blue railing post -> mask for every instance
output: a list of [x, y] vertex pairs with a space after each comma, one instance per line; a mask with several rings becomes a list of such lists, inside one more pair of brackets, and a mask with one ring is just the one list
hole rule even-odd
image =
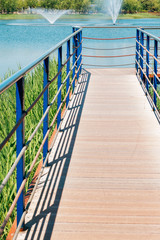
[[[74, 69], [73, 67], [72, 79], [74, 79], [72, 86], [73, 87], [73, 91], [74, 91], [75, 85], [75, 78], [74, 80], [75, 76], [75, 72], [76, 66], [74, 66], [75, 65], [76, 57], [76, 53], [74, 53], [73, 56], [73, 63]], [[76, 36], [74, 36], [73, 39], [73, 53], [75, 51], [76, 47]], [[75, 29], [77, 28], [73, 27], [73, 33], [77, 30]]]
[[136, 54], [136, 61], [137, 59], [136, 66], [136, 70], [138, 74], [139, 65], [138, 67], [139, 57], [139, 53], [138, 55], [139, 51], [139, 31], [137, 28], [136, 38], [137, 42], [136, 43], [136, 51], [137, 49]]
[[77, 60], [78, 58], [77, 65], [77, 81], [79, 79], [80, 69], [79, 70], [80, 66], [80, 33], [78, 33], [77, 36]]
[[[150, 38], [147, 34], [147, 48], [148, 52], [146, 52], [146, 64], [147, 62], [146, 67], [146, 74], [148, 79], [149, 77], [149, 58], [150, 44]], [[146, 80], [146, 86], [147, 92], [149, 89], [149, 83], [147, 78]]]
[[[158, 44], [157, 40], [154, 40], [154, 55], [156, 59], [154, 59], [154, 72], [157, 76], [157, 59], [156, 61], [158, 54]], [[157, 78], [154, 74], [154, 87], [156, 91], [157, 89]], [[154, 93], [154, 101], [155, 107], [157, 104], [157, 97], [155, 91]]]
[[[18, 122], [22, 116], [22, 115], [24, 111], [24, 78], [22, 77], [16, 84], [16, 122]], [[18, 156], [22, 149], [25, 143], [24, 120], [19, 126], [17, 130], [16, 131], [16, 152], [17, 156]], [[24, 167], [25, 161], [25, 157], [23, 154], [23, 156], [20, 160], [17, 166], [17, 193], [24, 179], [24, 171], [25, 165]], [[19, 223], [21, 218], [24, 211], [24, 191], [22, 191], [17, 203], [17, 227]], [[20, 227], [24, 228], [24, 222], [23, 225]]]
[[143, 61], [144, 51], [143, 47], [141, 47], [144, 46], [144, 34], [145, 33], [141, 32], [140, 42], [141, 44], [140, 48], [140, 52], [141, 58], [140, 59], [141, 73], [141, 79], [143, 82], [143, 70], [142, 72], [143, 68]]
[[[49, 79], [49, 57], [47, 57], [44, 61], [44, 69], [43, 84], [43, 88], [45, 88], [48, 83]], [[48, 106], [49, 102], [49, 89], [47, 88], [48, 89], [44, 92], [43, 101], [43, 114], [44, 114]], [[44, 119], [43, 124], [43, 138], [44, 138], [48, 130], [48, 113]], [[45, 143], [43, 147], [43, 163], [45, 160], [46, 156], [48, 152], [48, 138], [47, 138]]]
[[[58, 72], [59, 72], [62, 66], [62, 45], [58, 50]], [[61, 120], [61, 110], [60, 110], [57, 116], [57, 128], [58, 130]], [[57, 102], [57, 108], [58, 110], [61, 104], [61, 90], [58, 95]], [[60, 72], [60, 74], [58, 76], [58, 91], [61, 86], [62, 76], [62, 72]]]
[[81, 30], [78, 34], [78, 46], [79, 46], [77, 50], [77, 56], [79, 59], [77, 65], [78, 70], [79, 68], [77, 75], [77, 79], [79, 79], [79, 75], [81, 74], [81, 65], [82, 57], [81, 53], [82, 49], [82, 32]]
[[[69, 59], [69, 62], [68, 60], [67, 65], [67, 76], [69, 74], [70, 68], [70, 62], [69, 56], [70, 58], [70, 40], [68, 40], [67, 43], [67, 59]], [[69, 75], [66, 81], [66, 93], [67, 93], [69, 88], [70, 82], [70, 77]], [[69, 99], [69, 93], [66, 99], [66, 107], [68, 107]]]
[[82, 31], [80, 31], [80, 45], [81, 43], [80, 48], [80, 55], [81, 53], [80, 60], [80, 65], [81, 63], [80, 70], [80, 75], [82, 72]]

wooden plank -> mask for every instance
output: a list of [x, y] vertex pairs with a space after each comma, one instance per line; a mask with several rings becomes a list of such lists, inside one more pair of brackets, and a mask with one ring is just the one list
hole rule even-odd
[[[132, 69], [93, 69], [88, 71], [91, 73], [91, 79], [87, 82], [87, 73], [84, 73], [83, 77], [76, 90], [76, 93], [72, 99], [69, 109], [63, 121], [61, 129], [50, 157], [49, 166], [46, 168], [26, 218], [27, 230], [19, 234], [18, 239], [31, 239], [78, 240], [160, 240], [160, 234], [160, 127], [144, 94]], [[87, 85], [88, 87], [86, 98], [84, 98]]]

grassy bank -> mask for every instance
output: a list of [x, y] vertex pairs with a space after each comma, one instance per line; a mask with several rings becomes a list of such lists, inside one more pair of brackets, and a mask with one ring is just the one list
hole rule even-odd
[[43, 18], [39, 15], [35, 14], [0, 14], [0, 20], [15, 20], [20, 19], [24, 20], [22, 19], [26, 20], [24, 19], [28, 20], [26, 19], [32, 19], [30, 20], [34, 19], [38, 19]]
[[[15, 84], [0, 95], [0, 111], [1, 115], [0, 122], [0, 141], [1, 143], [11, 130], [15, 124], [16, 120], [16, 89]], [[40, 63], [35, 70], [28, 74], [25, 78], [25, 109], [27, 109], [34, 101], [43, 89], [43, 67]], [[9, 141], [5, 146], [0, 152], [0, 184], [3, 180], [16, 159], [16, 134], [14, 134]], [[12, 203], [16, 193], [16, 172], [15, 170], [7, 184], [0, 195], [0, 225], [1, 225]], [[43, 114], [43, 96], [39, 101], [25, 118], [25, 143], [28, 139], [32, 133], [37, 125]], [[32, 141], [27, 150], [25, 154], [25, 173], [27, 173], [36, 154], [39, 148], [43, 138], [43, 130], [41, 126]], [[54, 60], [50, 60], [50, 80], [56, 75], [58, 71], [57, 66], [57, 62]], [[57, 80], [50, 85], [49, 90], [50, 95], [49, 99], [49, 103], [51, 102], [55, 95], [57, 91]], [[15, 209], [5, 229], [4, 235], [0, 239], [5, 239], [11, 226], [16, 214], [16, 209]], [[42, 153], [41, 153], [34, 169], [26, 185], [25, 192], [26, 192], [31, 181], [33, 177], [35, 171], [39, 163], [42, 158]], [[57, 110], [57, 102], [55, 102], [52, 107], [49, 113], [49, 124], [52, 120]], [[62, 101], [65, 94], [65, 84], [62, 90]], [[67, 76], [64, 70], [62, 73], [62, 80]], [[51, 136], [54, 129], [53, 129], [50, 135]]]
[[[110, 17], [106, 14], [99, 13], [97, 14], [78, 14], [66, 15], [62, 16], [62, 18], [67, 19], [97, 19], [95, 18], [100, 19], [109, 19]], [[133, 19], [150, 18], [160, 18], [160, 14], [158, 13], [151, 13], [145, 12], [143, 13], [127, 14], [120, 14], [118, 18], [121, 19]]]
[[160, 15], [157, 13], [153, 13], [143, 12], [145, 13], [141, 13], [129, 14], [121, 14], [119, 15], [119, 19], [136, 19], [151, 18], [160, 18]]
[[[40, 19], [44, 18], [40, 15], [32, 14], [0, 14], [0, 20], [12, 20], [21, 19], [23, 20], [28, 19], [32, 20], [33, 19]], [[109, 17], [105, 14], [97, 13], [99, 14], [77, 14], [65, 15], [60, 18], [65, 19], [96, 19], [94, 18], [101, 19], [108, 19]], [[133, 19], [150, 18], [160, 18], [160, 15], [157, 13], [152, 13], [144, 12], [144, 13], [126, 14], [121, 14], [119, 15], [119, 19]]]

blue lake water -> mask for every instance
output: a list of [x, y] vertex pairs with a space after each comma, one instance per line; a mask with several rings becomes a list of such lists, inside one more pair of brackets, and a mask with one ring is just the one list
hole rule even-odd
[[[111, 21], [107, 20], [95, 19], [81, 19], [83, 20], [75, 19], [70, 20], [64, 19], [59, 19], [54, 25], [50, 25], [45, 19], [39, 19], [35, 20], [1, 20], [0, 23], [0, 78], [4, 79], [5, 73], [9, 70], [14, 72], [18, 70], [19, 66], [23, 67], [25, 66], [37, 58], [46, 51], [60, 41], [72, 33], [72, 26], [112, 26]], [[91, 50], [83, 48], [83, 54], [88, 55], [117, 55], [124, 54], [135, 53], [135, 39], [127, 39], [129, 40], [111, 41], [107, 41], [84, 40], [83, 46], [88, 47], [95, 48], [98, 50]], [[105, 29], [99, 28], [101, 29], [83, 29], [83, 36], [89, 37], [110, 38], [136, 36], [136, 29], [132, 28], [127, 28], [121, 29], [115, 28]], [[131, 57], [127, 59], [114, 59], [96, 59], [84, 58], [84, 64], [88, 64], [92, 65], [98, 62], [99, 65], [107, 65], [114, 64], [112, 65], [127, 64], [133, 64], [130, 66], [134, 67], [134, 57]], [[138, 19], [134, 20], [118, 20], [118, 25], [123, 26], [160, 26], [160, 19]], [[126, 46], [134, 46], [129, 49], [108, 51], [109, 50], [100, 51], [99, 48], [106, 49], [121, 47], [122, 48]], [[160, 31], [156, 30], [151, 32], [160, 37]]]

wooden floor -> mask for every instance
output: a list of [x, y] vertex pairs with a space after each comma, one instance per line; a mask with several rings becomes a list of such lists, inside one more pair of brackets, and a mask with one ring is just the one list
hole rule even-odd
[[115, 69], [95, 70], [85, 71], [76, 91], [64, 120], [49, 161], [49, 165], [45, 170], [26, 219], [26, 225], [28, 230], [19, 234], [18, 239], [89, 240], [160, 240], [160, 126], [153, 112], [136, 77], [133, 69]]

